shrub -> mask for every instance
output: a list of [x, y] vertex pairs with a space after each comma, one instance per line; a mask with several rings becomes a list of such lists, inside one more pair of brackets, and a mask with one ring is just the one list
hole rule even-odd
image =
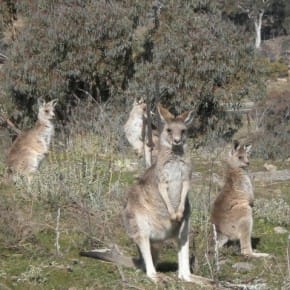
[[256, 106], [252, 113], [252, 115], [256, 121], [258, 131], [253, 132], [252, 137], [254, 144], [254, 151], [257, 156], [268, 159], [286, 158], [290, 156], [290, 149], [288, 145], [290, 141], [290, 129], [289, 125], [290, 119], [290, 92], [285, 91], [283, 92], [272, 92], [266, 99], [259, 102]]

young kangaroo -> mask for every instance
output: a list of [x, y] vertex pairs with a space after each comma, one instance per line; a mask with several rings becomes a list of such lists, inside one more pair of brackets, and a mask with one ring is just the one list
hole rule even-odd
[[47, 103], [39, 100], [38, 103], [39, 106], [38, 119], [34, 127], [25, 132], [21, 133], [15, 140], [12, 144], [10, 149], [8, 153], [7, 163], [10, 173], [19, 173], [22, 175], [27, 176], [29, 184], [31, 180], [31, 174], [37, 170], [41, 161], [48, 152], [50, 143], [54, 132], [54, 126], [51, 120], [54, 116], [54, 108], [56, 104], [56, 100], [53, 100]]
[[154, 160], [156, 158], [158, 142], [158, 134], [157, 130], [152, 130], [152, 140], [155, 146], [151, 152], [151, 149], [146, 142], [148, 142], [147, 123], [148, 120], [147, 115], [147, 103], [142, 99], [139, 101], [134, 100], [133, 107], [129, 114], [129, 117], [124, 126], [124, 131], [127, 139], [134, 149], [138, 155], [140, 157], [144, 156], [146, 165], [147, 167], [151, 166], [151, 154]]
[[252, 211], [254, 196], [252, 184], [246, 170], [249, 165], [248, 155], [252, 145], [241, 145], [236, 141], [232, 150], [230, 152], [226, 164], [227, 165], [225, 183], [223, 189], [217, 197], [213, 205], [211, 216], [211, 222], [215, 225], [217, 233], [217, 238], [218, 246], [221, 247], [229, 240], [240, 239], [241, 252], [243, 255], [257, 257], [266, 257], [270, 255], [263, 253], [253, 253], [251, 242], [251, 237], [253, 222]]
[[178, 277], [183, 280], [209, 286], [211, 285], [212, 281], [202, 277], [194, 275], [190, 273], [189, 259], [189, 230], [190, 206], [187, 194], [190, 186], [191, 174], [191, 161], [186, 149], [187, 129], [192, 120], [193, 112], [189, 111], [175, 117], [165, 108], [158, 106], [159, 113], [164, 126], [160, 136], [160, 140], [159, 149], [156, 162], [149, 168], [145, 172], [138, 182], [129, 189], [126, 203], [124, 211], [124, 223], [129, 235], [137, 245], [143, 260], [147, 276], [156, 282], [158, 278], [155, 267], [157, 261], [159, 248], [165, 240], [172, 238], [177, 240], [178, 246]]

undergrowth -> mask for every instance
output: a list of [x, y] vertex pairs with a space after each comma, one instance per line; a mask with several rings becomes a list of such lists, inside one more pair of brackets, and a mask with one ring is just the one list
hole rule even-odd
[[[79, 256], [80, 250], [107, 247], [116, 243], [124, 253], [135, 255], [137, 251], [131, 240], [126, 236], [121, 217], [127, 187], [134, 182], [135, 177], [144, 170], [142, 160], [138, 160], [129, 149], [124, 149], [124, 143], [120, 143], [109, 134], [102, 136], [91, 132], [86, 134], [71, 134], [69, 139], [56, 139], [51, 151], [42, 164], [40, 170], [34, 177], [32, 184], [28, 186], [25, 179], [18, 179], [16, 184], [8, 183], [3, 179], [0, 186], [1, 199], [0, 210], [0, 288], [9, 289], [192, 289], [192, 285], [178, 281], [176, 273], [177, 267], [176, 245], [172, 241], [166, 242], [160, 256], [161, 267], [166, 262], [168, 267], [162, 270], [170, 279], [155, 287], [142, 271], [137, 271]], [[194, 177], [192, 189], [189, 194], [192, 206], [190, 241], [191, 265], [194, 273], [215, 279], [222, 285], [229, 288], [233, 285], [242, 285], [248, 289], [255, 285], [261, 289], [286, 289], [290, 274], [289, 261], [289, 206], [282, 196], [271, 201], [257, 194], [253, 238], [258, 238], [257, 250], [272, 253], [273, 259], [248, 259], [239, 255], [239, 245], [230, 245], [221, 250], [218, 261], [214, 258], [212, 236], [212, 227], [209, 221], [210, 206], [220, 187], [214, 176], [222, 176], [222, 166], [220, 153], [213, 155], [193, 150]], [[240, 271], [232, 266], [239, 262], [251, 263], [252, 267], [250, 271]], [[288, 233], [280, 234], [275, 233], [273, 228], [278, 225], [285, 227]], [[217, 262], [221, 266], [217, 272]]]

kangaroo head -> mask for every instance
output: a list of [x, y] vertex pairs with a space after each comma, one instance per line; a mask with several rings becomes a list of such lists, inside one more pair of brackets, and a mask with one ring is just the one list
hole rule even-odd
[[163, 122], [164, 126], [160, 136], [160, 140], [161, 144], [167, 147], [171, 148], [183, 146], [186, 144], [187, 134], [187, 130], [193, 119], [193, 111], [188, 111], [181, 114], [177, 116], [175, 116], [168, 111], [168, 110], [164, 108], [160, 105], [158, 105], [158, 111], [162, 122]]
[[141, 99], [137, 101], [136, 99], [134, 100], [133, 107], [130, 113], [130, 115], [141, 117], [147, 117], [147, 107], [146, 103], [142, 97]]
[[57, 100], [55, 99], [51, 101], [46, 103], [46, 102], [40, 99], [38, 99], [39, 112], [38, 113], [38, 120], [45, 122], [46, 122], [52, 119], [55, 115], [54, 110]]
[[241, 145], [238, 141], [234, 141], [233, 147], [230, 151], [229, 153], [228, 164], [233, 168], [246, 168], [248, 167], [250, 163], [248, 157], [249, 157], [249, 153], [252, 146], [253, 145]]

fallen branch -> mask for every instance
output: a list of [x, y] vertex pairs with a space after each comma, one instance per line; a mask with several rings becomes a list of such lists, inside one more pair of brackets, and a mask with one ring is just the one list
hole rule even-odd
[[0, 112], [0, 119], [4, 122], [18, 135], [21, 133], [21, 130], [16, 127], [16, 125], [14, 125], [14, 123], [2, 112]]

